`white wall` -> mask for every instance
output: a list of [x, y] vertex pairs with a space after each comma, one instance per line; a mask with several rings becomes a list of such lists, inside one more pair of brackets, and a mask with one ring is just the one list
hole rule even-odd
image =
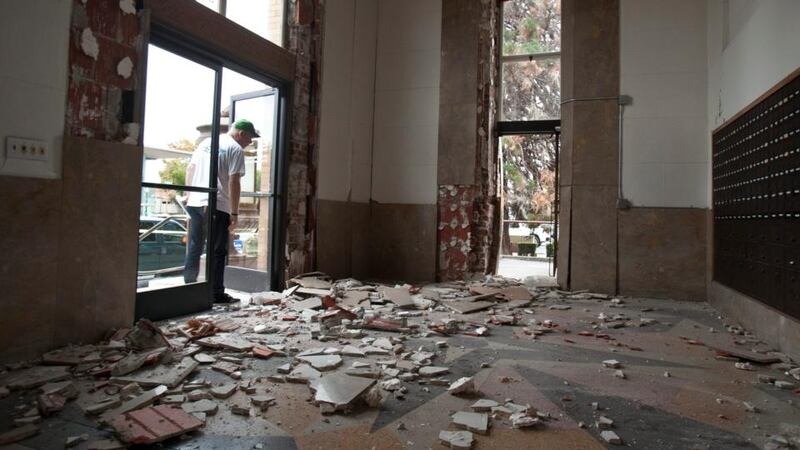
[[437, 193], [437, 171], [440, 63], [441, 55], [441, 0], [379, 0], [379, 13], [375, 97], [375, 115], [373, 149], [372, 199], [382, 203], [435, 204]]
[[0, 100], [0, 168], [5, 164], [5, 141], [8, 136], [45, 140], [53, 154], [52, 171], [61, 174], [61, 143], [64, 130], [68, 75], [68, 50], [72, 0], [4, 0], [2, 4], [2, 13], [0, 17]]
[[[800, 0], [738, 0], [729, 2], [727, 18], [723, 0], [710, 0], [708, 7], [708, 38], [709, 46], [708, 109], [709, 129], [713, 130], [742, 109], [800, 66]], [[726, 20], [728, 24], [729, 36], [727, 44], [723, 39]]]
[[326, 9], [322, 80], [318, 198], [325, 200], [414, 204], [435, 204], [437, 195], [436, 170], [438, 147], [439, 88], [441, 49], [441, 0], [329, 0]]
[[633, 105], [625, 108], [623, 142], [624, 147], [623, 168], [624, 195], [636, 206], [657, 207], [709, 207], [708, 187], [709, 155], [707, 144], [706, 2], [702, 0], [621, 0], [621, 93], [633, 96]]
[[328, 0], [325, 14], [320, 131], [320, 141], [318, 183], [318, 197], [325, 200], [368, 202], [371, 195], [373, 111], [374, 99], [375, 57], [377, 34], [378, 3], [373, 0]]

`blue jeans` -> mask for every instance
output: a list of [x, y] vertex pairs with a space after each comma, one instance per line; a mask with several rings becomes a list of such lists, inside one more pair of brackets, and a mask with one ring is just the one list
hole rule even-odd
[[[217, 211], [214, 217], [210, 236], [213, 250], [211, 257], [212, 261], [212, 282], [213, 296], [217, 297], [224, 293], [224, 275], [228, 251], [230, 215], [221, 211]], [[199, 271], [199, 261], [205, 245], [207, 207], [186, 207], [190, 217], [188, 246], [184, 271], [184, 281], [187, 283], [196, 282]]]
[[188, 235], [188, 244], [187, 253], [184, 266], [184, 279], [185, 283], [192, 283], [197, 281], [199, 270], [199, 262], [205, 246], [205, 240], [207, 224], [206, 217], [207, 208], [203, 207], [196, 207], [188, 206], [187, 209], [190, 217]]

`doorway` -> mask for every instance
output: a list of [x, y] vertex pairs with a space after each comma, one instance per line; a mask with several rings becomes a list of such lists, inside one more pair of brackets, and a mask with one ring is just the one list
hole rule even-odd
[[555, 131], [526, 134], [501, 135], [499, 144], [501, 164], [502, 205], [502, 230], [498, 274], [541, 285], [554, 283], [557, 269], [555, 257], [558, 245], [558, 174], [559, 132]]
[[212, 219], [217, 208], [217, 166], [220, 141], [236, 120], [245, 119], [253, 123], [260, 136], [244, 149], [245, 172], [241, 179], [242, 191], [239, 204], [239, 222], [229, 233], [228, 250], [225, 272], [225, 288], [236, 291], [253, 292], [280, 288], [281, 257], [272, 249], [281, 248], [283, 227], [279, 226], [283, 208], [284, 167], [286, 160], [284, 135], [289, 85], [238, 65], [166, 34], [152, 34], [148, 48], [143, 128], [141, 138], [144, 149], [141, 206], [139, 220], [139, 244], [136, 316], [157, 320], [209, 309], [212, 305], [213, 261], [207, 249], [214, 249]]

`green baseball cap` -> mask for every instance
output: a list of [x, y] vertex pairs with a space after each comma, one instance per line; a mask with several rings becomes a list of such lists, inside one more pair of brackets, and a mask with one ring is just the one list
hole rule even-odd
[[234, 128], [247, 132], [256, 138], [260, 138], [260, 134], [256, 130], [252, 122], [245, 119], [239, 119], [234, 124]]

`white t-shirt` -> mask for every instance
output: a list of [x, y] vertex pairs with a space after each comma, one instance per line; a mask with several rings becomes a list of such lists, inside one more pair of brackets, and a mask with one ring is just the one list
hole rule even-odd
[[[231, 214], [231, 210], [229, 186], [230, 175], [239, 174], [245, 176], [244, 151], [240, 145], [226, 133], [219, 137], [217, 197], [217, 210]], [[207, 138], [196, 148], [189, 163], [195, 167], [192, 179], [187, 181], [188, 186], [206, 187], [209, 179], [210, 169], [211, 138]], [[187, 206], [207, 206], [208, 194], [190, 191], [187, 201]]]

